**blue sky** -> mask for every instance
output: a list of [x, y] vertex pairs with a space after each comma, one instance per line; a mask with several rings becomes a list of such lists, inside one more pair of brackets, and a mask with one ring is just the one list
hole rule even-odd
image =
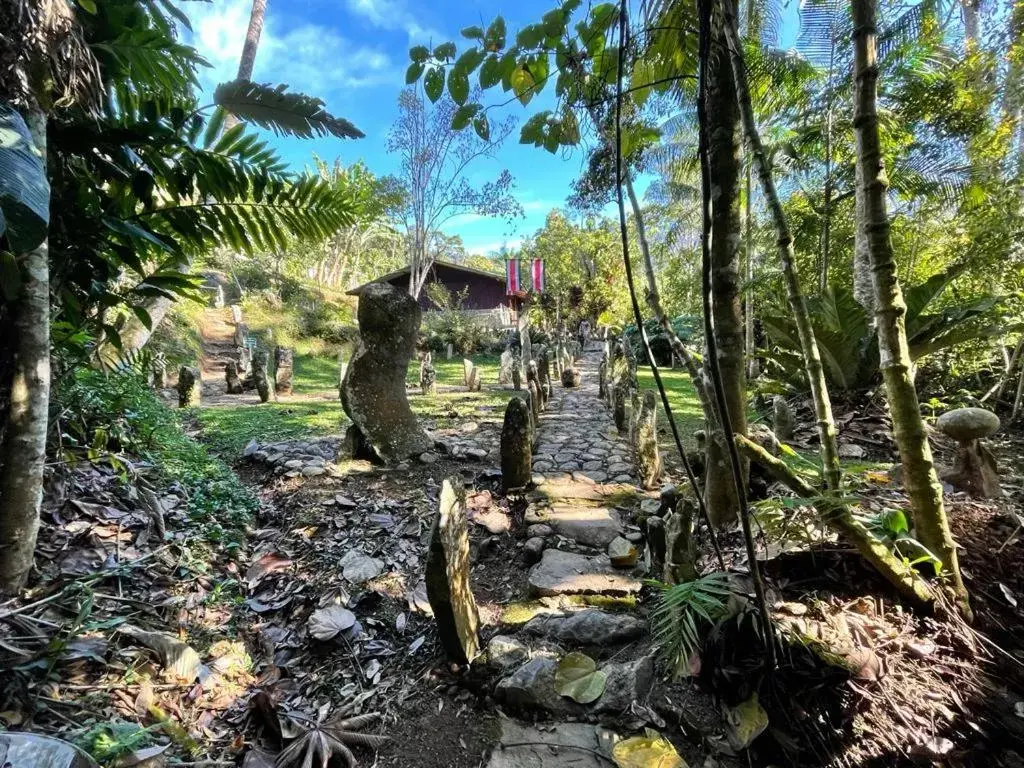
[[[328, 161], [340, 157], [346, 164], [361, 159], [377, 174], [396, 173], [397, 159], [386, 152], [386, 135], [397, 114], [397, 97], [403, 86], [409, 46], [459, 39], [458, 30], [474, 23], [485, 27], [498, 13], [505, 17], [510, 33], [536, 20], [554, 5], [553, 0], [519, 0], [509, 4], [467, 0], [268, 0], [267, 17], [252, 78], [261, 82], [286, 83], [293, 89], [323, 98], [330, 112], [351, 119], [367, 136], [360, 140], [319, 139], [306, 141], [273, 139], [282, 157], [297, 168], [309, 163], [314, 152]], [[584, 149], [557, 155], [517, 143], [518, 128], [495, 160], [485, 159], [473, 168], [471, 181], [482, 182], [495, 178], [502, 168], [508, 168], [516, 180], [515, 193], [526, 216], [513, 222], [468, 215], [451, 221], [446, 228], [449, 233], [461, 235], [469, 252], [491, 252], [506, 244], [512, 248], [542, 225], [548, 210], [562, 205], [585, 159]], [[210, 3], [187, 2], [181, 5], [193, 22], [191, 41], [212, 66], [201, 75], [203, 87], [210, 93], [217, 83], [235, 77], [252, 0], [214, 0]], [[509, 111], [522, 121], [536, 110], [545, 108], [543, 98]]]

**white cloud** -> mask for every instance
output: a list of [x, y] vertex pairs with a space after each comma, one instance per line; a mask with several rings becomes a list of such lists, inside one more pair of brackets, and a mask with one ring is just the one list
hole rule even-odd
[[436, 43], [444, 39], [443, 35], [434, 29], [421, 25], [413, 13], [409, 11], [402, 0], [346, 0], [346, 6], [351, 13], [361, 17], [374, 27], [387, 30], [400, 30], [405, 32], [410, 40], [422, 43], [432, 41]]
[[517, 249], [523, 245], [524, 238], [518, 237], [476, 244], [466, 244], [466, 251], [471, 254], [490, 255], [499, 252], [503, 247], [512, 250]]
[[564, 207], [565, 203], [564, 200], [528, 200], [521, 202], [523, 210], [528, 213], [542, 212], [546, 213], [553, 209]]
[[[273, 16], [271, 3], [258, 48], [253, 79], [264, 82], [287, 83], [292, 90], [318, 96], [340, 89], [364, 88], [401, 81], [401, 74], [384, 50], [352, 43], [330, 27], [307, 23], [282, 31], [279, 20]], [[218, 83], [235, 78], [251, 10], [251, 0], [226, 0], [215, 4], [187, 3], [181, 7], [189, 14], [193, 29], [192, 43], [212, 66], [200, 72], [201, 82], [207, 91]]]

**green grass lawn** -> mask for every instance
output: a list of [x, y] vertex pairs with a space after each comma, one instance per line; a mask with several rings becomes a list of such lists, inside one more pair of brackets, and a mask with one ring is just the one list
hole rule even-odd
[[[263, 442], [343, 433], [347, 420], [337, 396], [338, 378], [337, 358], [325, 356], [295, 355], [293, 387], [297, 400], [277, 402], [200, 408], [195, 412], [203, 432], [203, 441], [213, 450], [229, 460], [239, 455], [251, 438]], [[409, 390], [409, 402], [416, 415], [434, 420], [437, 426], [444, 427], [491, 413], [500, 418], [511, 393], [497, 388], [499, 359], [495, 356], [478, 355], [471, 358], [482, 371], [483, 391], [470, 393], [463, 390], [463, 366], [461, 356], [451, 360], [435, 359], [438, 384], [457, 387], [454, 391], [438, 391], [435, 395], [424, 397], [417, 389]], [[418, 383], [418, 360], [409, 365], [408, 382]], [[332, 396], [319, 401], [301, 398], [327, 393]]]
[[[688, 374], [683, 369], [667, 369], [661, 368], [660, 373], [667, 392], [677, 427], [687, 449], [697, 446], [693, 436], [696, 431], [704, 428], [703, 413]], [[655, 390], [656, 386], [649, 368], [640, 367], [637, 376], [641, 388]], [[659, 406], [659, 426], [667, 428], [660, 441], [665, 445], [674, 444], [666, 419]]]

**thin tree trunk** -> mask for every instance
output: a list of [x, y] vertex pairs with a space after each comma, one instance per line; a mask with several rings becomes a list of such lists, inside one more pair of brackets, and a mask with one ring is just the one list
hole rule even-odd
[[962, 609], [969, 615], [966, 590], [961, 579], [956, 550], [944, 508], [941, 488], [936, 473], [911, 373], [912, 367], [905, 330], [906, 307], [897, 277], [891, 242], [886, 202], [886, 182], [881, 155], [876, 100], [878, 70], [876, 44], [877, 40], [875, 0], [852, 0], [855, 91], [854, 127], [857, 139], [857, 161], [862, 173], [865, 217], [857, 222], [867, 241], [874, 287], [876, 330], [879, 344], [880, 362], [896, 440], [902, 463], [904, 485], [910, 501], [916, 537], [939, 560], [951, 579]]
[[[867, 239], [859, 226], [855, 226], [854, 241], [853, 272], [853, 292], [855, 300], [864, 308], [873, 319], [875, 303]], [[866, 211], [862, 179], [862, 170], [858, 162], [855, 166], [855, 221], [863, 221], [866, 215]]]
[[1024, 409], [1024, 365], [1021, 365], [1021, 370], [1018, 381], [1011, 417], [1011, 421], [1016, 421]]
[[754, 378], [756, 374], [757, 360], [755, 356], [754, 295], [753, 287], [754, 269], [752, 198], [753, 189], [752, 180], [752, 165], [749, 157], [745, 163], [745, 277], [746, 287], [745, 291], [744, 320], [745, 350], [747, 357], [747, 374], [749, 378]]
[[[720, 17], [713, 20], [710, 40], [711, 56], [709, 67], [708, 114], [710, 122], [707, 127], [712, 181], [711, 284], [718, 364], [734, 432], [745, 435], [747, 431], [743, 324], [739, 272], [742, 213], [740, 209], [740, 167], [741, 145], [735, 83], [729, 64], [723, 24]], [[732, 481], [728, 455], [722, 446], [729, 441], [727, 434], [720, 440], [709, 440], [706, 486], [709, 510], [716, 525], [735, 521], [740, 511], [740, 504]], [[731, 6], [733, 0], [725, 0], [725, 5]]]
[[814, 404], [826, 489], [838, 490], [842, 481], [837, 445], [836, 429], [823, 368], [806, 301], [801, 289], [793, 254], [792, 236], [775, 185], [762, 143], [755, 123], [741, 45], [734, 15], [727, 9], [725, 21], [729, 57], [736, 82], [737, 99], [748, 144], [757, 169], [761, 187], [775, 226], [777, 247], [787, 291], [787, 297], [797, 328], [809, 384]]
[[[13, 370], [11, 374], [10, 401], [0, 443], [0, 594], [14, 594], [22, 589], [32, 568], [42, 498], [50, 384], [50, 330], [48, 241], [44, 240], [36, 249], [18, 256], [21, 278], [21, 291], [10, 307], [13, 330]], [[45, 160], [47, 152], [46, 115], [37, 108], [25, 111], [26, 121], [37, 149]]]

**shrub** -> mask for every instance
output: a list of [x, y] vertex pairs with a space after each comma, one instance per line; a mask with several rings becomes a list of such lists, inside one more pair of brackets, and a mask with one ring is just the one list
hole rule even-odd
[[130, 370], [107, 373], [86, 369], [71, 374], [59, 383], [53, 401], [55, 411], [50, 421], [56, 428], [51, 440], [51, 452], [68, 461], [87, 459], [99, 463], [107, 463], [122, 473], [124, 481], [128, 481], [133, 465], [140, 461], [152, 465], [166, 484], [180, 483], [187, 493], [189, 515], [201, 526], [204, 540], [224, 543], [229, 550], [236, 548], [257, 506], [257, 501], [223, 462], [209, 454], [205, 447], [186, 435], [175, 412], [162, 403], [138, 373]]

